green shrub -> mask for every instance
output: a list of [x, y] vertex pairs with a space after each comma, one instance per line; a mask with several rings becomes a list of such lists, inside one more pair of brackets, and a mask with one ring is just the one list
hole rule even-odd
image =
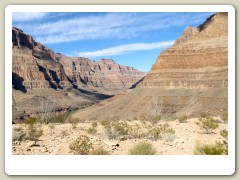
[[122, 122], [114, 121], [115, 122], [111, 122], [109, 126], [107, 128], [107, 134], [109, 139], [114, 139], [120, 136], [124, 136], [128, 135], [129, 131], [129, 128], [126, 122]]
[[93, 150], [88, 154], [93, 155], [109, 155], [109, 152], [103, 149], [103, 147], [97, 147], [97, 148]]
[[186, 115], [184, 115], [180, 117], [179, 116], [178, 121], [181, 123], [186, 123], [188, 118]]
[[98, 132], [97, 131], [95, 128], [91, 127], [92, 128], [88, 128], [87, 131], [88, 134], [94, 135]]
[[175, 134], [175, 130], [171, 128], [170, 129], [168, 124], [163, 124], [165, 125], [153, 126], [153, 127], [149, 129], [148, 134], [148, 139], [156, 141], [156, 140], [161, 139], [162, 139], [164, 134], [166, 135], [166, 134], [170, 135], [171, 134]]
[[37, 129], [36, 125], [34, 125], [30, 124], [28, 127], [27, 131], [27, 135], [26, 140], [37, 141], [38, 141], [39, 137], [41, 137], [43, 134], [43, 130], [41, 129]]
[[227, 153], [226, 146], [227, 145], [223, 145], [225, 144], [218, 141], [216, 141], [215, 144], [206, 145], [208, 144], [201, 145], [200, 143], [197, 143], [196, 148], [195, 146], [194, 154], [199, 155], [223, 155]]
[[153, 115], [151, 116], [150, 117], [150, 122], [154, 124], [158, 123], [161, 119], [161, 115]]
[[77, 128], [77, 124], [76, 123], [72, 123], [72, 129], [76, 129]]
[[212, 117], [211, 118], [207, 118], [207, 119], [205, 118], [204, 117], [201, 121], [201, 126], [205, 131], [205, 133], [209, 134], [215, 129], [220, 126], [218, 124]]
[[220, 131], [220, 135], [226, 139], [228, 139], [228, 131], [225, 129]]
[[201, 118], [208, 118], [206, 119], [210, 118], [210, 114], [206, 112], [201, 112], [200, 115]]
[[156, 154], [156, 150], [153, 146], [153, 145], [148, 142], [141, 142], [137, 144], [134, 147], [129, 150], [129, 154], [132, 155], [154, 155]]
[[101, 121], [100, 124], [107, 129], [110, 125], [110, 121], [108, 121], [104, 120], [106, 121]]
[[80, 135], [78, 138], [69, 145], [69, 148], [73, 154], [86, 155], [87, 155], [92, 147], [92, 144], [90, 140], [87, 136], [83, 135]]
[[32, 125], [36, 124], [37, 122], [37, 118], [35, 117], [31, 117], [25, 120], [25, 124]]
[[17, 141], [25, 141], [26, 139], [26, 135], [27, 137], [26, 132], [25, 134], [21, 128], [14, 128], [12, 134], [12, 142]]
[[225, 124], [226, 123], [228, 122], [228, 113], [224, 113], [221, 118]]

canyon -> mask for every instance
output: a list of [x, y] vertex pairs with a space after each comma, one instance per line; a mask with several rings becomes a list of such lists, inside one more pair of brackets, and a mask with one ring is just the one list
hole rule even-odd
[[175, 41], [174, 45], [161, 53], [158, 57], [150, 72], [138, 83], [134, 89], [130, 89], [126, 92], [100, 102], [84, 110], [80, 110], [72, 115], [73, 119], [79, 117], [86, 119], [90, 119], [96, 116], [96, 112], [98, 112], [97, 118], [100, 120], [119, 118], [120, 119], [145, 119], [154, 116], [160, 116], [164, 118], [175, 117], [186, 115], [190, 117], [199, 116], [200, 113], [207, 112], [213, 115], [218, 115], [227, 112], [228, 104], [228, 28], [227, 30], [228, 17], [227, 13], [216, 13], [207, 19], [204, 23], [197, 27], [187, 27], [182, 34], [182, 36]]
[[[12, 27], [12, 75], [13, 97], [13, 119], [15, 122], [22, 119], [25, 119], [30, 116], [37, 116], [41, 111], [50, 111], [51, 114], [56, 114], [79, 108], [83, 108], [91, 105], [99, 101], [110, 97], [119, 92], [129, 88], [143, 78], [146, 73], [141, 72], [132, 67], [120, 65], [111, 59], [102, 59], [99, 61], [93, 61], [87, 58], [75, 57], [68, 57], [61, 54], [57, 53], [38, 42], [35, 41], [31, 35], [25, 34], [22, 30]], [[44, 110], [43, 109], [46, 103], [49, 107]]]

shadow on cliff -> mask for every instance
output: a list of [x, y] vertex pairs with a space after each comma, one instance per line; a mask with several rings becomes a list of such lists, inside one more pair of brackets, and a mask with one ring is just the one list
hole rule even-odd
[[143, 81], [146, 76], [144, 76], [144, 77], [131, 86], [129, 89], [133, 89], [136, 88], [137, 85]]
[[12, 83], [13, 87], [15, 90], [19, 90], [25, 93], [27, 92], [26, 88], [23, 84], [24, 79], [17, 74], [13, 72], [12, 73]]
[[[39, 68], [39, 70], [43, 73], [45, 78], [49, 83], [51, 87], [52, 88], [56, 90], [58, 88], [51, 80], [51, 79], [46, 70], [47, 69], [42, 66], [38, 64], [37, 64]], [[53, 79], [57, 84], [58, 86], [60, 81], [56, 76], [56, 73], [54, 77], [54, 73], [53, 75]], [[50, 72], [51, 73], [54, 71]]]

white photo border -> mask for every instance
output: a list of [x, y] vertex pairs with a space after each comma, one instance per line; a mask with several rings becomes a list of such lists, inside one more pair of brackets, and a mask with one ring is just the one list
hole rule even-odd
[[[9, 175], [232, 175], [235, 171], [235, 8], [231, 5], [8, 5], [5, 10], [5, 172]], [[228, 12], [228, 102], [228, 116], [229, 120], [228, 124], [229, 140], [228, 138], [229, 148], [228, 155], [214, 156], [204, 155], [163, 155], [141, 156], [120, 155], [98, 156], [57, 155], [12, 155], [12, 65], [12, 44], [11, 40], [12, 36], [12, 12]]]

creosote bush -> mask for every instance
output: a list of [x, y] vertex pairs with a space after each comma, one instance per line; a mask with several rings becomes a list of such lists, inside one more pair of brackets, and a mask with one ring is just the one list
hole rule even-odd
[[120, 136], [125, 136], [129, 134], [129, 128], [127, 123], [125, 122], [114, 121], [110, 123], [108, 127], [106, 127], [107, 133], [108, 138], [110, 139], [114, 139]]
[[205, 133], [209, 134], [215, 129], [220, 126], [219, 125], [212, 117], [208, 118], [201, 118], [200, 121], [201, 122], [200, 125], [203, 130], [204, 128]]
[[228, 122], [228, 113], [224, 113], [221, 118], [225, 124], [226, 123]]
[[227, 148], [225, 144], [218, 141], [216, 141], [215, 144], [209, 144], [211, 145], [205, 144], [201, 145], [198, 141], [196, 146], [195, 148], [194, 153], [196, 155], [222, 155], [227, 154], [227, 149], [225, 148]]
[[70, 149], [72, 153], [80, 155], [87, 155], [92, 147], [92, 144], [89, 138], [90, 137], [88, 137], [84, 135], [80, 135], [78, 138], [69, 145], [69, 149]]
[[89, 154], [90, 155], [109, 155], [109, 152], [103, 149], [103, 147], [96, 147], [98, 148], [94, 148]]
[[186, 123], [188, 118], [186, 115], [184, 115], [180, 117], [179, 116], [178, 121], [181, 123]]
[[91, 127], [87, 129], [87, 133], [93, 135], [95, 135], [97, 133], [97, 129], [96, 129], [92, 127]]
[[129, 155], [154, 155], [156, 154], [156, 150], [153, 146], [153, 145], [148, 142], [141, 142], [137, 144], [134, 147], [129, 150]]
[[98, 126], [98, 122], [92, 122], [92, 127], [94, 128]]

